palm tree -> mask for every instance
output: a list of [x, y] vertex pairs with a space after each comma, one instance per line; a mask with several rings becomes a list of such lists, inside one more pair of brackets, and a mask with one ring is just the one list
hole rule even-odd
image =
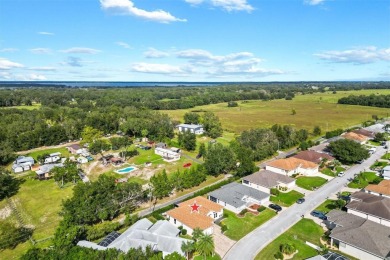
[[200, 236], [197, 241], [196, 244], [196, 249], [199, 253], [201, 255], [206, 259], [207, 256], [212, 256], [214, 252], [215, 247], [212, 235], [207, 234], [203, 234], [205, 235]]
[[202, 230], [199, 228], [195, 228], [193, 231], [192, 235], [195, 242], [197, 241], [200, 236], [204, 235]]
[[181, 250], [185, 253], [186, 253], [187, 260], [188, 259], [190, 259], [190, 255], [195, 251], [195, 242], [193, 241], [189, 241], [187, 242], [183, 242], [181, 246]]

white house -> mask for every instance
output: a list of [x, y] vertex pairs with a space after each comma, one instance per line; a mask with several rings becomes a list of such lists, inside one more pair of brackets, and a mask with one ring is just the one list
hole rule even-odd
[[181, 156], [181, 150], [177, 148], [171, 147], [173, 148], [166, 148], [156, 147], [155, 150], [155, 154], [159, 155], [163, 157], [164, 161], [170, 162], [180, 160]]
[[382, 175], [385, 180], [390, 180], [390, 166], [387, 166], [383, 168], [382, 171]]
[[81, 156], [77, 158], [77, 162], [81, 164], [83, 164], [88, 162], [88, 159], [82, 156]]
[[219, 189], [214, 191], [209, 194], [208, 198], [212, 201], [221, 205], [225, 208], [236, 213], [238, 213], [254, 204], [260, 205], [264, 205], [269, 202], [270, 194], [247, 186], [239, 183], [234, 182], [224, 186]]
[[177, 126], [180, 132], [191, 131], [189, 132], [194, 133], [198, 135], [205, 133], [202, 125], [192, 124], [181, 124]]
[[266, 170], [263, 170], [244, 177], [242, 180], [242, 184], [250, 187], [264, 192], [269, 193], [272, 188], [285, 188], [289, 191], [295, 187], [295, 179], [285, 175]]
[[31, 157], [19, 156], [14, 162], [12, 166], [12, 171], [13, 169], [14, 173], [19, 173], [21, 172], [30, 170], [31, 168], [34, 164], [34, 159]]
[[266, 165], [266, 170], [268, 170], [277, 173], [289, 176], [299, 173], [303, 175], [313, 175], [317, 173], [318, 171], [318, 165], [312, 162], [292, 157], [288, 158], [275, 160], [270, 162]]
[[200, 228], [206, 234], [213, 234], [213, 229], [214, 221], [219, 219], [223, 217], [223, 206], [220, 205], [200, 196], [181, 203], [175, 208], [165, 213], [169, 222], [178, 227], [181, 226], [191, 235], [195, 228]]
[[49, 154], [49, 156], [45, 158], [44, 163], [44, 164], [55, 163], [61, 160], [61, 154], [60, 152], [56, 152], [56, 153]]

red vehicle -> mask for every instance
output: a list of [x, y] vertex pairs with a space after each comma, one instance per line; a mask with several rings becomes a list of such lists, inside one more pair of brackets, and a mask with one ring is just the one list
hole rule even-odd
[[191, 166], [193, 164], [189, 163], [187, 163], [182, 166], [186, 168]]

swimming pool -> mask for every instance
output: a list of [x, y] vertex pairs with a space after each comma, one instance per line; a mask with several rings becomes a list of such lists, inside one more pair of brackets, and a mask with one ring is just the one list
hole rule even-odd
[[129, 173], [137, 169], [138, 168], [134, 167], [131, 166], [129, 167], [124, 168], [114, 171], [119, 174], [124, 174]]

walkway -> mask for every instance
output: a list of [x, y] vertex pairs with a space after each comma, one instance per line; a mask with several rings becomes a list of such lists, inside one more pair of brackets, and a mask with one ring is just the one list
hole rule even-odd
[[311, 193], [310, 196], [306, 196], [306, 202], [302, 204], [295, 204], [285, 210], [264, 224], [247, 235], [235, 244], [225, 256], [224, 259], [235, 260], [239, 259], [244, 260], [254, 259], [258, 253], [267, 245], [301, 219], [301, 215], [307, 215], [332, 194], [336, 193], [339, 191], [353, 178], [354, 174], [364, 170], [364, 168], [368, 168], [372, 164], [386, 152], [381, 146], [372, 156], [361, 164], [356, 165], [345, 171], [345, 176], [335, 178], [327, 183], [317, 190]]

